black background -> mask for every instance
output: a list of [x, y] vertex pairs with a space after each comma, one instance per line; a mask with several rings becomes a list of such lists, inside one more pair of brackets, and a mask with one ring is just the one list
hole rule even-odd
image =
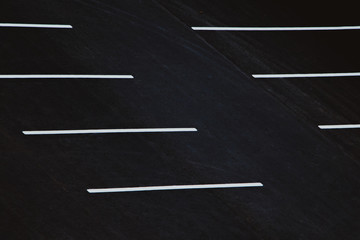
[[[360, 194], [358, 130], [320, 131], [317, 124], [359, 123], [359, 78], [271, 80], [255, 80], [250, 75], [256, 73], [360, 72], [358, 57], [359, 31], [302, 32], [193, 32], [190, 26], [318, 26], [359, 25], [356, 6], [351, 3], [312, 2], [180, 0], [138, 1], [93, 0], [31, 1], [14, 0], [0, 3], [0, 22], [72, 24], [74, 29], [38, 29], [0, 28], [0, 74], [133, 74], [135, 80], [42, 79], [0, 80], [0, 235], [2, 239], [358, 239]], [[86, 188], [93, 188], [212, 183], [258, 182], [265, 184], [263, 188], [150, 192], [88, 195]], [[23, 136], [21, 130], [128, 128], [153, 128], [157, 127], [197, 127], [198, 133], [116, 134], [45, 136]]]

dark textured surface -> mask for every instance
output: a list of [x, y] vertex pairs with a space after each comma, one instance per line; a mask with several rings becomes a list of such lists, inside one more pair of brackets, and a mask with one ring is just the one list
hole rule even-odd
[[[253, 80], [249, 74], [266, 72], [356, 71], [357, 33], [327, 33], [329, 46], [321, 44], [324, 37], [319, 34], [207, 33], [192, 32], [191, 25], [278, 25], [289, 19], [273, 12], [277, 7], [241, 1], [187, 1], [68, 1], [14, 1], [0, 4], [0, 22], [57, 23], [73, 24], [74, 30], [0, 28], [0, 74], [25, 73], [134, 74], [135, 80], [0, 80], [0, 150], [1, 154], [0, 181], [0, 239], [358, 239], [360, 195], [358, 189], [360, 184], [356, 145], [351, 148], [347, 145], [358, 141], [357, 135], [345, 130], [353, 142], [346, 142], [341, 134], [324, 134], [316, 128], [316, 124], [358, 120], [356, 79], [338, 80], [307, 80], [266, 82]], [[214, 190], [200, 190], [94, 195], [87, 194], [86, 188], [142, 186], [180, 184], [246, 182], [263, 181], [265, 188]], [[22, 136], [21, 130], [109, 128], [132, 128], [197, 127], [199, 133], [128, 134], [53, 136]], [[302, 25], [300, 14], [298, 20], [281, 25]], [[349, 18], [340, 23], [355, 25], [356, 19]], [[335, 39], [348, 39], [342, 44], [336, 44]], [[328, 46], [339, 47], [328, 52]], [[310, 16], [306, 24], [312, 25]]]
[[[360, 53], [359, 43], [360, 39], [360, 31], [326, 31], [296, 32], [205, 32], [196, 32], [217, 50], [249, 75], [259, 73], [304, 73], [359, 72], [360, 64], [358, 57]], [[280, 1], [254, 1], [256, 2], [226, 0], [221, 2], [200, 0], [191, 1], [159, 0], [162, 4], [188, 26], [347, 26], [360, 25], [355, 1], [344, 1], [340, 4], [327, 1], [302, 1], [298, 2]], [[301, 119], [314, 125], [321, 124], [356, 123], [360, 122], [359, 96], [358, 91], [360, 87], [359, 78], [317, 78], [315, 79], [299, 79], [283, 80], [279, 79], [265, 80], [256, 80], [260, 85], [283, 103]], [[346, 130], [327, 133], [327, 136], [336, 141], [348, 154], [352, 154], [356, 158], [360, 158], [360, 152], [357, 146], [360, 144], [359, 131]]]

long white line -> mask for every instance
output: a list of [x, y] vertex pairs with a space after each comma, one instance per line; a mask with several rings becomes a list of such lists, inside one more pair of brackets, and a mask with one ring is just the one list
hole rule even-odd
[[74, 130], [57, 130], [35, 131], [23, 131], [24, 136], [25, 135], [52, 135], [71, 134], [93, 134], [114, 133], [146, 133], [179, 132], [197, 132], [197, 128], [140, 128], [138, 129], [106, 129]]
[[319, 128], [324, 130], [339, 129], [355, 129], [360, 128], [360, 124], [344, 124], [342, 125], [320, 125], [318, 126]]
[[74, 28], [70, 25], [56, 24], [32, 24], [14, 23], [0, 23], [0, 27], [20, 28], [56, 28], [69, 29]]
[[317, 73], [297, 74], [253, 74], [252, 76], [255, 78], [264, 78], [268, 79], [273, 78], [316, 78], [335, 77], [358, 77], [360, 76], [360, 72], [352, 72], [348, 73]]
[[131, 79], [135, 78], [131, 75], [90, 75], [70, 74], [22, 74], [20, 75], [0, 75], [0, 79], [73, 79], [77, 78], [80, 79]]
[[192, 27], [193, 30], [200, 31], [321, 31], [342, 30], [359, 30], [360, 26], [333, 26], [329, 27]]
[[93, 189], [87, 189], [88, 193], [109, 193], [130, 192], [151, 191], [173, 190], [177, 190], [198, 189], [215, 189], [234, 188], [255, 187], [263, 187], [263, 184], [259, 182], [254, 182], [256, 183], [241, 183], [219, 184], [212, 184], [190, 185], [179, 185], [161, 186], [139, 187], [135, 187], [115, 188]]

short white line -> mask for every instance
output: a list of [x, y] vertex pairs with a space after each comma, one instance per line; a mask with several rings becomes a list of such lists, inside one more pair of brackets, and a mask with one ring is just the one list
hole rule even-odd
[[14, 23], [0, 23], [0, 27], [20, 28], [56, 28], [69, 29], [74, 28], [70, 25], [54, 24], [32, 24]]
[[359, 30], [360, 26], [333, 26], [329, 27], [192, 27], [193, 30], [200, 31], [320, 31], [341, 30]]
[[360, 128], [360, 124], [344, 124], [342, 125], [320, 125], [318, 126], [319, 128], [324, 130], [339, 129], [355, 129]]
[[115, 188], [93, 189], [87, 189], [88, 193], [109, 193], [130, 192], [151, 191], [172, 190], [177, 190], [198, 189], [215, 189], [234, 188], [255, 187], [263, 187], [263, 184], [259, 182], [255, 182], [257, 183], [241, 183], [219, 184], [212, 184], [190, 185], [181, 185], [161, 186], [139, 187], [135, 187]]
[[165, 132], [163, 133], [170, 132], [197, 132], [197, 128], [141, 128], [139, 129], [110, 129], [78, 130], [57, 130], [35, 131], [23, 131], [24, 136], [25, 135], [51, 135], [70, 134], [93, 134], [114, 133], [160, 133]]
[[335, 77], [358, 77], [360, 76], [360, 72], [353, 72], [349, 73], [318, 73], [298, 74], [253, 74], [252, 76], [255, 78], [268, 78], [266, 79], [275, 78], [316, 78]]
[[77, 79], [126, 79], [131, 79], [135, 78], [131, 75], [90, 75], [70, 74], [24, 74], [20, 75], [0, 75], [0, 79]]

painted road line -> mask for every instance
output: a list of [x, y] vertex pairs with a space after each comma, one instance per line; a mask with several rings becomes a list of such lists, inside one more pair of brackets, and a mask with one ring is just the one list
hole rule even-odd
[[259, 182], [254, 182], [256, 183], [240, 183], [218, 184], [212, 184], [190, 185], [179, 185], [161, 186], [139, 187], [135, 187], [115, 188], [93, 189], [87, 189], [88, 193], [109, 193], [130, 192], [151, 191], [177, 190], [201, 189], [215, 189], [234, 188], [255, 187], [263, 187], [263, 184]]
[[345, 30], [360, 30], [360, 26], [331, 26], [327, 27], [192, 27], [193, 30], [198, 31], [324, 31]]
[[342, 125], [320, 125], [318, 126], [319, 128], [324, 130], [339, 129], [355, 129], [360, 128], [360, 124], [344, 124]]
[[66, 29], [70, 29], [74, 28], [70, 25], [56, 24], [32, 24], [14, 23], [0, 23], [0, 27], [17, 28], [49, 28]]
[[23, 74], [19, 75], [0, 75], [0, 79], [132, 79], [135, 78], [131, 75], [90, 75], [70, 74]]
[[53, 135], [72, 134], [94, 134], [115, 133], [157, 133], [178, 132], [195, 132], [199, 131], [195, 128], [140, 128], [138, 129], [109, 129], [77, 130], [57, 130], [35, 131], [23, 131], [24, 136], [25, 135]]
[[297, 74], [253, 74], [252, 76], [255, 78], [263, 79], [280, 78], [318, 78], [337, 77], [358, 77], [360, 76], [360, 72], [351, 72], [349, 73], [317, 73]]

